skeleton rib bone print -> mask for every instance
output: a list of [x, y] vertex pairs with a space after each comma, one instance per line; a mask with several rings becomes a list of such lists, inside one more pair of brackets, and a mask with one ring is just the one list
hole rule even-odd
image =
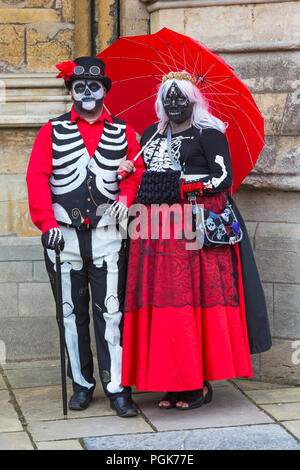
[[69, 125], [68, 121], [54, 122], [52, 123], [53, 127], [53, 169], [50, 182], [51, 191], [55, 194], [64, 194], [70, 192], [80, 186], [84, 180], [87, 172], [86, 168], [89, 161], [89, 156], [76, 124]]
[[[144, 150], [144, 159], [148, 169], [156, 171], [165, 171], [169, 169], [174, 169], [171, 161], [168, 155], [167, 144], [167, 139], [159, 137], [150, 143], [148, 147]], [[176, 161], [179, 162], [180, 152], [181, 145], [183, 140], [187, 139], [189, 140], [194, 138], [189, 136], [190, 137], [177, 136], [179, 137], [172, 137], [171, 144], [172, 154]]]
[[126, 125], [122, 124], [105, 122], [101, 139], [95, 152], [94, 156], [90, 158], [76, 123], [72, 124], [68, 121], [53, 122], [53, 171], [50, 180], [51, 191], [55, 194], [59, 195], [68, 193], [78, 188], [86, 180], [88, 168], [96, 176], [95, 180], [97, 188], [105, 197], [115, 200], [119, 192], [119, 188], [116, 171], [121, 163], [126, 157], [127, 144], [126, 133]]

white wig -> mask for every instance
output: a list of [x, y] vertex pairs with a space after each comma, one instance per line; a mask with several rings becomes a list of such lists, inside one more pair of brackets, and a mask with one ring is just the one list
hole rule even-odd
[[222, 121], [210, 113], [208, 109], [209, 107], [205, 99], [198, 88], [198, 87], [188, 80], [180, 80], [172, 78], [162, 83], [159, 89], [156, 102], [156, 113], [159, 120], [158, 128], [162, 129], [169, 119], [164, 108], [163, 103], [172, 84], [175, 83], [186, 98], [192, 103], [194, 103], [191, 119], [191, 123], [198, 129], [209, 128], [213, 128], [225, 133], [228, 124]]

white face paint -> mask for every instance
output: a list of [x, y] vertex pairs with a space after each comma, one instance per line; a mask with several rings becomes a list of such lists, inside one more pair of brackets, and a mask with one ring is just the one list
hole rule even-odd
[[100, 81], [91, 79], [92, 80], [75, 80], [72, 85], [72, 94], [73, 98], [83, 110], [87, 111], [91, 111], [97, 106], [97, 102], [101, 101], [104, 96], [104, 89]]

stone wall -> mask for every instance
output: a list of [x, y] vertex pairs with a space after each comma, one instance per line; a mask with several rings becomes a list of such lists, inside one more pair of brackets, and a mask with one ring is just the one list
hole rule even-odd
[[55, 64], [61, 61], [71, 59], [73, 52], [74, 13], [73, 0], [0, 0], [0, 72], [55, 71]]

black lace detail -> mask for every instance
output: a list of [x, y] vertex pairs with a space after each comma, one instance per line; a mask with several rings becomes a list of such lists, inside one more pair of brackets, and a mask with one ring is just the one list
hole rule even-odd
[[[213, 249], [204, 246], [201, 250], [186, 250], [187, 244], [191, 242], [185, 238], [179, 239], [163, 239], [161, 236], [158, 240], [148, 239], [131, 240], [126, 296], [126, 312], [148, 305], [159, 307], [183, 307], [187, 305], [194, 307], [202, 306], [211, 307], [218, 305], [238, 307], [239, 303], [238, 286], [238, 262], [235, 247], [228, 245], [218, 247]], [[201, 199], [211, 210], [222, 210], [226, 201], [225, 194], [219, 194], [212, 197]]]

